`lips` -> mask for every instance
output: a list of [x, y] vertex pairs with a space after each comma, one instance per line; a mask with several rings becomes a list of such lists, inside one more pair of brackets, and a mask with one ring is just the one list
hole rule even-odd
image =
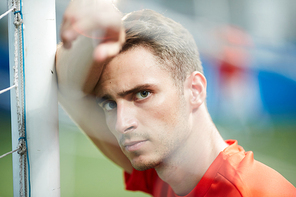
[[125, 142], [123, 146], [124, 146], [125, 150], [130, 152], [138, 150], [145, 144], [146, 141], [147, 143], [147, 140], [138, 140], [140, 141], [135, 141]]

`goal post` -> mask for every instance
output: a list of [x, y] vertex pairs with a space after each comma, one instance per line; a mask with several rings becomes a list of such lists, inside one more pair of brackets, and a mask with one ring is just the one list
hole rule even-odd
[[[21, 5], [22, 23], [23, 21], [22, 34], [22, 43], [18, 43], [18, 47], [23, 47], [24, 68], [23, 73], [24, 73], [22, 82], [25, 90], [20, 90], [20, 86], [11, 91], [11, 107], [12, 141], [13, 150], [17, 147], [20, 139], [18, 128], [18, 123], [16, 95], [16, 90], [23, 91], [24, 101], [24, 108], [25, 126], [28, 160], [30, 162], [25, 165], [27, 177], [24, 179], [26, 183], [28, 196], [36, 197], [40, 196], [44, 197], [51, 196], [57, 197], [60, 196], [60, 162], [59, 149], [58, 116], [57, 82], [54, 65], [56, 46], [56, 30], [55, 7], [55, 0], [18, 0]], [[14, 66], [20, 66], [15, 64], [15, 30], [14, 19], [16, 12], [9, 13], [9, 46], [10, 80], [11, 85], [14, 85], [14, 77], [15, 73]], [[25, 186], [20, 185], [21, 176], [19, 168], [20, 164], [20, 155], [16, 153], [13, 156], [13, 180], [14, 196], [19, 196], [20, 188]], [[18, 1], [8, 0], [9, 9], [11, 4]]]

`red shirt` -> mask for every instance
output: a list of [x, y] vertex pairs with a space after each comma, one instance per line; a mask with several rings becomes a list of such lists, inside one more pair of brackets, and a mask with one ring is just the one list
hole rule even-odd
[[[296, 188], [281, 175], [271, 168], [255, 160], [254, 160], [252, 151], [247, 152], [233, 140], [225, 141], [230, 145], [220, 153], [208, 169], [200, 181], [196, 186], [186, 197], [192, 197], [229, 196], [234, 197], [238, 196], [267, 197], [283, 197], [290, 196], [296, 197]], [[154, 169], [150, 169], [145, 171], [141, 171], [133, 170], [132, 174], [125, 173], [125, 182], [127, 190], [138, 191], [142, 191], [156, 197], [178, 197], [169, 185], [160, 179]]]

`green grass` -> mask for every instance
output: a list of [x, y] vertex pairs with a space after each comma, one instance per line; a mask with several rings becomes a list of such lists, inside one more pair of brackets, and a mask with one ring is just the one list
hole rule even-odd
[[[12, 166], [12, 157], [13, 156], [9, 155], [0, 160], [0, 197], [12, 197], [13, 187]], [[8, 117], [8, 115], [4, 115], [0, 114], [0, 155], [1, 155], [12, 150], [11, 143], [11, 133], [10, 120]]]
[[[60, 125], [60, 144], [61, 166], [61, 197], [78, 197], [82, 196], [86, 197], [101, 196], [141, 197], [148, 196], [139, 192], [129, 192], [124, 190], [122, 170], [102, 155], [86, 136], [75, 127], [64, 125]], [[277, 124], [273, 129], [267, 128], [263, 128], [259, 129], [255, 127], [249, 127], [248, 131], [231, 127], [228, 125], [219, 125], [218, 128], [225, 139], [237, 139], [240, 145], [242, 145], [246, 151], [252, 150], [256, 159], [264, 163], [280, 172], [285, 177], [295, 186], [296, 184], [296, 156], [295, 152], [296, 148], [296, 125]], [[12, 160], [11, 155], [0, 160], [0, 197], [8, 197], [13, 196], [12, 181]], [[11, 150], [10, 123], [8, 118], [1, 116], [0, 125], [0, 155]]]
[[123, 171], [104, 156], [102, 155], [89, 139], [76, 128], [70, 127], [66, 127], [60, 126], [60, 140], [61, 162], [61, 196], [65, 197], [80, 196], [90, 197], [95, 196], [109, 196], [133, 197], [149, 196], [142, 193], [125, 191], [123, 181]]

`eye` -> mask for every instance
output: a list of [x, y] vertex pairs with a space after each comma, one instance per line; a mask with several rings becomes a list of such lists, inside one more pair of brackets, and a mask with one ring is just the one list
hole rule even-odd
[[141, 91], [139, 92], [135, 95], [135, 96], [137, 100], [141, 100], [146, 98], [152, 93], [148, 91]]
[[115, 101], [110, 100], [105, 102], [102, 104], [103, 109], [107, 111], [110, 111], [117, 107], [117, 105]]

